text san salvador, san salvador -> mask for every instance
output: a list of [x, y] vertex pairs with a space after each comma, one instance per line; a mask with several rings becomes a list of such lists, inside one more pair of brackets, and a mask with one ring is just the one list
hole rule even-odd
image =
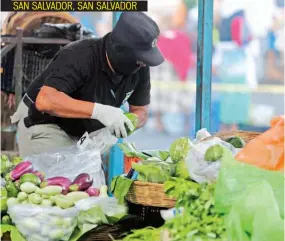
[[55, 1], [12, 1], [13, 11], [134, 11], [138, 10], [138, 3], [134, 1], [113, 2], [111, 1]]

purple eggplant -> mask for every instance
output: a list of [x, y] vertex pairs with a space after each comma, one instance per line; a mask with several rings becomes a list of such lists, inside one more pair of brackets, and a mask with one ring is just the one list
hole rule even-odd
[[33, 167], [31, 162], [29, 161], [25, 161], [20, 163], [19, 163], [12, 171], [5, 176], [6, 180], [10, 180], [14, 181], [19, 179], [24, 174], [33, 172]]
[[41, 181], [41, 183], [44, 179], [45, 175], [43, 172], [37, 171], [33, 171], [32, 173], [37, 176], [38, 176], [38, 177]]
[[79, 174], [74, 180], [72, 184], [69, 188], [70, 191], [84, 191], [88, 189], [93, 183], [93, 179], [90, 175], [86, 173], [81, 173], [83, 174]]
[[99, 196], [100, 194], [100, 190], [96, 188], [91, 186], [91, 187], [88, 188], [85, 192], [90, 196]]
[[57, 177], [49, 178], [44, 181], [41, 183], [41, 187], [43, 188], [47, 186], [58, 186], [62, 187], [62, 194], [67, 194], [69, 190], [69, 188], [72, 182], [68, 179], [68, 178], [59, 176]]

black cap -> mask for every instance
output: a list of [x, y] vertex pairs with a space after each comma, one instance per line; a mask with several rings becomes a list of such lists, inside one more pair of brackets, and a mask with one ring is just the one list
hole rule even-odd
[[117, 23], [112, 32], [112, 42], [115, 44], [119, 44], [131, 48], [137, 60], [142, 61], [149, 66], [155, 66], [159, 65], [164, 62], [164, 58], [157, 46], [157, 41], [160, 31], [158, 25], [149, 17], [145, 14], [141, 12], [123, 12], [120, 17]]

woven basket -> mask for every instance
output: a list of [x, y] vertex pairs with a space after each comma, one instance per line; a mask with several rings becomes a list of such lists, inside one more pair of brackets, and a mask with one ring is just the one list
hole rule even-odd
[[238, 136], [244, 140], [247, 143], [259, 135], [261, 134], [258, 132], [240, 131], [231, 131], [229, 132], [220, 132], [213, 135], [212, 136], [205, 139], [206, 140], [210, 139], [214, 137], [218, 137], [223, 140], [225, 140], [229, 138], [229, 137]]
[[[158, 184], [146, 182], [135, 181], [132, 185], [127, 195], [126, 194], [126, 199], [131, 203], [137, 204], [145, 206], [156, 207], [167, 208], [171, 208], [175, 206], [175, 199], [171, 199], [165, 195], [163, 184]], [[210, 137], [203, 139], [208, 140], [214, 137], [218, 137], [223, 140], [225, 140], [230, 137], [234, 136], [238, 136], [244, 140], [247, 143], [259, 135], [260, 133], [256, 132], [240, 131], [233, 131], [229, 132], [220, 132], [215, 134]]]
[[170, 199], [172, 198], [167, 197], [164, 191], [164, 185], [162, 184], [151, 183], [147, 182], [135, 181], [132, 185], [127, 195], [126, 194], [126, 198], [129, 202], [146, 206], [160, 207], [167, 208], [171, 208], [175, 206], [175, 199]]

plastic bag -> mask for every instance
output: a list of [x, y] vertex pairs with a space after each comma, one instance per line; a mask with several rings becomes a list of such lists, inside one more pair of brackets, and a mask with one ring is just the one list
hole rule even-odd
[[75, 228], [77, 225], [77, 217], [78, 211], [75, 207], [66, 209], [62, 209], [58, 207], [44, 207], [36, 205], [31, 205], [19, 204], [19, 205], [8, 206], [8, 212], [13, 222], [22, 235], [29, 241], [68, 241]]
[[219, 144], [225, 147], [231, 151], [234, 155], [238, 152], [239, 149], [236, 149], [230, 144], [221, 140], [220, 138], [215, 137], [214, 139], [199, 142], [193, 146], [191, 148], [186, 158], [186, 163], [191, 179], [192, 179], [199, 183], [207, 182], [211, 182], [217, 179], [219, 171], [221, 164], [219, 160], [214, 162], [205, 161], [205, 154], [208, 148], [214, 145]]
[[271, 128], [265, 132], [261, 134], [247, 144], [242, 151], [237, 154], [236, 159], [242, 162], [254, 165], [264, 169], [280, 171], [284, 171], [284, 116], [280, 116], [272, 119], [271, 124]]
[[270, 240], [279, 241], [284, 241], [284, 219], [281, 218], [279, 208], [275, 198], [272, 188], [267, 181], [263, 181], [251, 185], [246, 189], [244, 193], [235, 203], [225, 221], [227, 227], [228, 237], [230, 241], [266, 241]]
[[51, 152], [43, 153], [27, 157], [24, 159], [31, 161], [35, 169], [43, 171], [46, 175], [47, 178], [58, 176], [64, 176], [72, 180], [80, 173], [87, 173], [93, 177], [93, 186], [99, 188], [103, 185], [105, 185], [105, 178], [104, 173], [102, 167], [102, 161], [101, 156], [102, 152], [108, 150], [113, 144], [117, 139], [112, 137], [110, 133], [105, 128], [96, 132], [92, 133], [90, 137], [87, 131], [78, 142], [76, 146], [66, 147], [62, 149], [55, 152]]
[[[216, 185], [215, 194], [215, 208], [218, 212], [223, 213], [228, 213], [237, 200], [241, 200], [247, 188], [252, 185], [266, 181], [271, 187], [277, 204], [278, 204], [280, 214], [280, 217], [284, 218], [284, 176], [282, 172], [264, 170], [254, 166], [246, 164], [236, 161], [231, 153], [226, 149], [222, 158], [222, 167], [221, 167]], [[257, 193], [253, 201], [255, 201], [258, 206], [263, 196], [262, 189], [260, 189], [259, 194]], [[266, 222], [266, 218], [262, 220]], [[274, 209], [272, 206], [272, 211]]]
[[125, 206], [119, 204], [117, 199], [113, 197], [90, 197], [92, 198], [84, 199], [83, 199], [77, 202], [76, 203], [75, 205], [78, 210], [85, 211], [95, 206], [99, 206], [106, 215], [112, 217], [110, 216], [115, 216], [119, 214], [122, 214], [127, 212], [127, 210]]
[[127, 209], [123, 205], [119, 205], [117, 199], [110, 197], [92, 197], [90, 198], [81, 200], [76, 203], [76, 208], [81, 211], [78, 216], [78, 226], [80, 230], [78, 236], [82, 236], [85, 233], [101, 224], [113, 224], [120, 220], [127, 213]]

